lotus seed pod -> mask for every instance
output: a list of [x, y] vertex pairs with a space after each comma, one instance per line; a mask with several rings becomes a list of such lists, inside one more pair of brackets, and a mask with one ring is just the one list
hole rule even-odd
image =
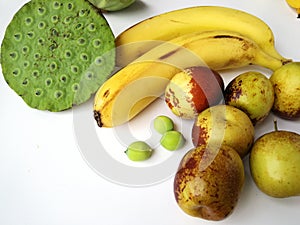
[[221, 76], [217, 72], [210, 69], [211, 68], [204, 67], [198, 66], [200, 67], [192, 67], [188, 68], [181, 72], [180, 72], [173, 77], [166, 88], [165, 93], [165, 100], [167, 104], [171, 110], [174, 114], [185, 119], [194, 119], [197, 115], [199, 113], [210, 106], [212, 106], [220, 102], [223, 96], [224, 84]]
[[16, 13], [6, 29], [3, 41], [1, 45], [1, 59], [2, 71], [5, 79], [9, 86], [31, 107], [42, 110], [57, 111], [61, 111], [82, 103], [88, 100], [91, 96], [109, 76], [114, 68], [115, 62], [115, 51], [114, 36], [106, 20], [96, 7], [86, 1], [78, 0], [71, 1], [59, 0], [32, 0], [22, 6], [20, 10]]
[[167, 131], [162, 137], [160, 141], [161, 145], [166, 149], [171, 151], [179, 149], [184, 146], [185, 142], [186, 142], [185, 139], [181, 133], [177, 131], [171, 130], [173, 131]]
[[154, 119], [154, 129], [161, 134], [163, 134], [168, 131], [170, 131], [174, 129], [174, 124], [173, 122], [169, 117], [165, 116], [159, 116]]
[[128, 146], [128, 147], [125, 152], [128, 158], [133, 161], [142, 161], [146, 160], [151, 157], [153, 151], [150, 146], [146, 143], [142, 141], [137, 141], [132, 143]]
[[90, 2], [98, 8], [107, 11], [116, 11], [121, 10], [131, 5], [136, 1], [134, 0], [89, 0]]
[[263, 121], [269, 114], [272, 108], [274, 101], [274, 90], [271, 82], [266, 76], [261, 73], [253, 71], [249, 71], [241, 74], [234, 78], [227, 86], [224, 93], [225, 103], [229, 105], [233, 106], [243, 111], [249, 116], [251, 120], [254, 125]]

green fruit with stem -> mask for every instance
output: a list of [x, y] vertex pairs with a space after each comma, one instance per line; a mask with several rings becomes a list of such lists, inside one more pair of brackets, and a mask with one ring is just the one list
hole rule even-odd
[[133, 161], [142, 161], [146, 160], [151, 157], [153, 151], [150, 146], [146, 143], [142, 141], [137, 141], [132, 143], [128, 146], [128, 147], [125, 152], [128, 158]]
[[253, 179], [259, 189], [266, 194], [274, 197], [281, 198], [300, 195], [300, 135], [294, 132], [281, 130], [277, 130], [277, 126], [275, 122], [275, 130], [260, 137], [254, 144], [250, 154], [250, 168]]

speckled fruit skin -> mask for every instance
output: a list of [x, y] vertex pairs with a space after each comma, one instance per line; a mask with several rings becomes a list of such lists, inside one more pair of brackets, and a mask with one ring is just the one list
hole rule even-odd
[[249, 151], [252, 146], [254, 139], [254, 127], [249, 117], [242, 111], [232, 106], [226, 105], [218, 105], [209, 108], [200, 113], [196, 119], [193, 126], [192, 131], [192, 139], [194, 146], [205, 145], [220, 145], [222, 144], [227, 145], [235, 149], [239, 154], [242, 158], [247, 155]]
[[245, 112], [250, 118], [253, 124], [255, 125], [263, 121], [269, 114], [272, 108], [274, 101], [274, 90], [271, 82], [266, 76], [259, 72], [254, 71], [250, 71], [241, 74], [234, 78], [227, 86], [224, 93], [225, 103], [232, 106], [236, 107]]
[[250, 156], [250, 168], [252, 177], [259, 189], [266, 194], [273, 197], [281, 198], [300, 195], [300, 135], [296, 133], [288, 131], [274, 131], [261, 136], [254, 144]]
[[283, 66], [278, 69], [271, 75], [270, 80], [274, 88], [275, 94], [275, 99], [272, 111], [279, 116], [285, 119], [296, 119], [300, 118], [300, 62], [292, 62]]
[[214, 71], [209, 68], [201, 66], [197, 66], [188, 68], [181, 72], [177, 74], [172, 78], [165, 91], [165, 100], [167, 104], [171, 110], [174, 114], [185, 119], [192, 119], [196, 117], [198, 113], [202, 111], [210, 106], [214, 105], [220, 102], [223, 97], [224, 85], [223, 79], [218, 72]]
[[[237, 203], [244, 184], [244, 179], [245, 179], [243, 162], [235, 150], [228, 146], [221, 146], [221, 148], [207, 148], [204, 146], [200, 146], [191, 150], [185, 155], [181, 161], [177, 172], [174, 179], [174, 192], [175, 198], [180, 208], [186, 213], [195, 217], [199, 217], [204, 219], [217, 221], [222, 220], [229, 216], [233, 211]], [[206, 166], [201, 166], [207, 164], [207, 160], [211, 160], [213, 161]]]

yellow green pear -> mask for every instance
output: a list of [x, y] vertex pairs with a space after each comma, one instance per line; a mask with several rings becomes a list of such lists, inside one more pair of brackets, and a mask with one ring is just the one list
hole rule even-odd
[[251, 120], [254, 125], [263, 121], [269, 114], [272, 108], [274, 101], [274, 90], [272, 84], [268, 78], [263, 74], [259, 72], [253, 71], [249, 71], [238, 75], [232, 80], [230, 82], [226, 87], [224, 96], [226, 104], [236, 107], [245, 112], [249, 116]]
[[277, 130], [266, 134], [257, 139], [254, 144], [250, 154], [250, 168], [253, 179], [259, 189], [267, 195], [279, 198], [298, 196], [300, 195], [300, 135], [294, 132], [281, 130]]
[[291, 62], [284, 65], [278, 69], [271, 75], [270, 80], [274, 88], [275, 94], [275, 99], [272, 111], [284, 119], [295, 119], [300, 118], [300, 62]]

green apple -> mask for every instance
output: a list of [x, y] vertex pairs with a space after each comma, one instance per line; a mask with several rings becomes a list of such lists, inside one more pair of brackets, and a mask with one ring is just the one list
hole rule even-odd
[[254, 127], [250, 119], [244, 112], [237, 108], [232, 106], [226, 105], [218, 105], [209, 108], [201, 112], [198, 116], [194, 123], [192, 130], [192, 139], [194, 146], [205, 145], [220, 145], [222, 144], [227, 145], [233, 148], [238, 152], [241, 157], [244, 157], [249, 151], [252, 146], [254, 139]]
[[300, 118], [300, 62], [291, 62], [284, 65], [278, 69], [271, 75], [270, 80], [274, 88], [275, 94], [275, 101], [272, 109], [276, 114], [285, 119], [293, 119]]
[[300, 135], [290, 131], [285, 131], [274, 131], [266, 134], [257, 139], [254, 144], [250, 154], [250, 168], [253, 179], [259, 189], [266, 194], [270, 196], [281, 198], [300, 195]]
[[266, 76], [259, 72], [254, 71], [250, 71], [241, 74], [234, 78], [226, 87], [224, 96], [226, 104], [231, 105], [240, 109], [246, 113], [250, 118], [254, 125], [258, 123], [263, 121], [269, 114], [272, 108], [274, 101], [274, 90], [271, 82]]

